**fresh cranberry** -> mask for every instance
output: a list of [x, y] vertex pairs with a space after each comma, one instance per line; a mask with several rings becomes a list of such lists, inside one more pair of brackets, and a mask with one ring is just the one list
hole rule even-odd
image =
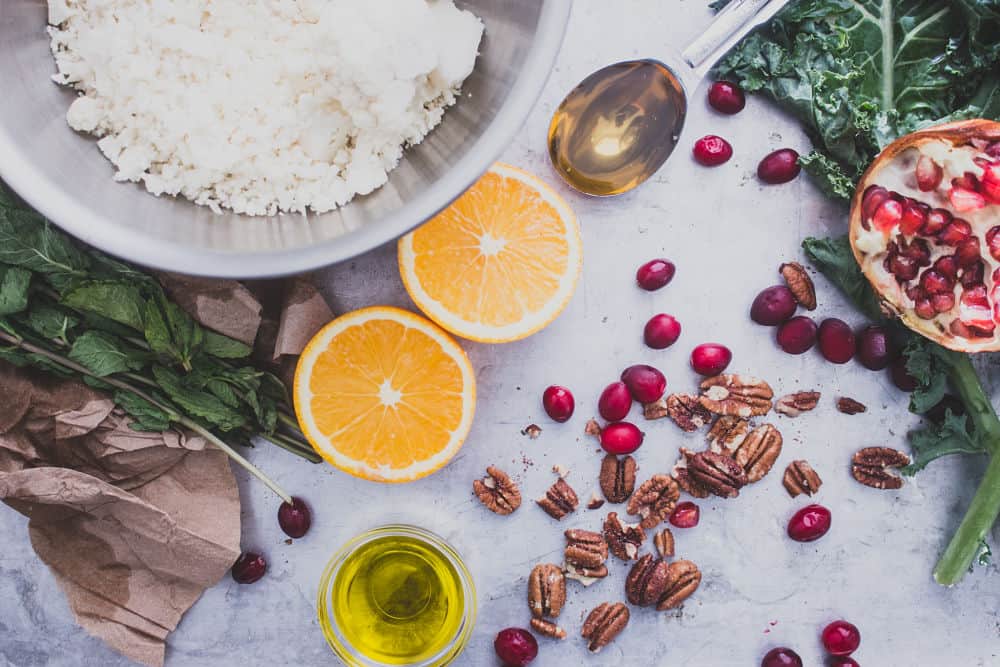
[[571, 392], [567, 388], [560, 386], [554, 385], [547, 388], [543, 394], [543, 407], [550, 418], [557, 422], [565, 422], [571, 418], [575, 408], [575, 401]]
[[779, 327], [776, 338], [779, 346], [788, 354], [801, 354], [812, 348], [816, 341], [817, 333], [817, 326], [811, 318], [806, 316], [798, 316], [790, 319]]
[[801, 170], [798, 160], [800, 155], [794, 150], [789, 148], [784, 148], [772, 152], [765, 156], [758, 165], [757, 174], [760, 180], [768, 184], [782, 184], [790, 181], [797, 177]]
[[610, 384], [605, 388], [600, 396], [598, 403], [598, 410], [601, 417], [609, 422], [614, 422], [623, 420], [627, 415], [631, 408], [632, 402], [632, 397], [627, 387], [624, 382], [619, 381]]
[[671, 262], [665, 259], [653, 259], [640, 266], [637, 271], [636, 278], [638, 285], [643, 289], [649, 291], [655, 291], [667, 285], [675, 275], [676, 269], [675, 265]]
[[831, 526], [832, 516], [829, 510], [822, 505], [812, 504], [798, 510], [790, 519], [787, 528], [787, 533], [793, 540], [801, 542], [809, 542], [819, 539], [827, 533]]
[[756, 323], [767, 326], [773, 326], [781, 324], [794, 315], [797, 303], [790, 289], [783, 285], [775, 285], [761, 291], [755, 298], [751, 306], [750, 313], [751, 319]]
[[600, 435], [600, 445], [606, 452], [616, 455], [625, 455], [630, 454], [637, 450], [643, 442], [644, 434], [640, 429], [630, 422], [619, 421], [605, 426]]
[[738, 113], [745, 107], [746, 101], [745, 95], [741, 88], [736, 84], [728, 81], [716, 81], [710, 88], [708, 94], [708, 102], [715, 110], [728, 115], [732, 115]]
[[267, 568], [267, 563], [263, 556], [257, 553], [251, 552], [244, 552], [238, 558], [233, 565], [231, 571], [232, 576], [235, 581], [240, 584], [253, 584], [262, 578], [266, 572]]
[[856, 348], [855, 334], [848, 324], [838, 318], [827, 318], [821, 322], [818, 332], [818, 342], [820, 350], [824, 358], [833, 363], [842, 364], [848, 362], [854, 356]]
[[723, 372], [732, 360], [732, 352], [726, 347], [720, 344], [712, 343], [705, 343], [694, 348], [691, 354], [690, 361], [691, 366], [695, 372], [703, 376], [714, 376]]
[[718, 166], [726, 162], [732, 157], [733, 151], [732, 146], [724, 139], [716, 135], [706, 135], [695, 142], [693, 149], [693, 154], [696, 161], [704, 166]]
[[901, 391], [909, 393], [914, 391], [918, 385], [918, 381], [908, 370], [906, 366], [906, 357], [900, 356], [894, 360], [890, 366], [890, 374], [893, 382]]
[[893, 348], [887, 332], [885, 328], [877, 325], [871, 325], [861, 330], [858, 335], [857, 356], [860, 363], [865, 367], [871, 370], [884, 370], [893, 359]]
[[847, 656], [854, 652], [860, 644], [861, 636], [859, 629], [854, 625], [844, 620], [836, 620], [827, 625], [821, 633], [821, 640], [827, 652], [834, 656]]
[[634, 400], [643, 404], [652, 403], [660, 399], [664, 394], [666, 387], [666, 378], [659, 370], [648, 365], [634, 365], [624, 370], [620, 378], [626, 385]]
[[278, 511], [278, 521], [281, 528], [289, 537], [296, 538], [301, 538], [307, 533], [311, 525], [311, 512], [302, 498], [292, 497], [292, 503], [283, 502]]
[[647, 323], [644, 328], [644, 340], [647, 346], [654, 349], [664, 349], [675, 343], [679, 337], [681, 332], [681, 325], [673, 316], [661, 313], [653, 316]]
[[765, 654], [761, 662], [761, 667], [803, 667], [803, 663], [801, 657], [794, 651], [786, 647], [778, 647], [772, 649]]
[[690, 528], [698, 525], [700, 518], [700, 509], [698, 505], [693, 502], [685, 501], [677, 504], [675, 508], [670, 514], [668, 519], [671, 524], [679, 528]]
[[514, 667], [521, 667], [528, 664], [534, 660], [538, 653], [538, 642], [529, 631], [521, 628], [507, 628], [498, 633], [494, 642], [494, 648], [497, 655], [505, 664]]
[[832, 656], [827, 664], [830, 667], [860, 667], [860, 665], [857, 661], [850, 657], [844, 656]]

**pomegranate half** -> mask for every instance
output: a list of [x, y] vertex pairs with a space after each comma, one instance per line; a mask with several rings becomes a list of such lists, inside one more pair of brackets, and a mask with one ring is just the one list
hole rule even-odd
[[935, 126], [905, 136], [888, 145], [863, 175], [851, 204], [850, 240], [856, 260], [886, 306], [909, 328], [955, 351], [978, 352], [1000, 349], [1000, 215], [1000, 123], [986, 120], [970, 120]]

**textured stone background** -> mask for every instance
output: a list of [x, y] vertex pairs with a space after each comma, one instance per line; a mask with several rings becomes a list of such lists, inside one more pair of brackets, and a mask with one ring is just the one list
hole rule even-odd
[[[784, 187], [761, 188], [753, 174], [758, 158], [778, 146], [809, 147], [793, 122], [754, 98], [744, 113], [730, 119], [716, 115], [704, 104], [704, 88], [695, 92], [681, 148], [649, 184], [624, 198], [589, 200], [560, 186], [548, 166], [543, 143], [550, 113], [566, 91], [594, 68], [627, 57], [658, 56], [694, 37], [711, 17], [701, 2], [578, 1], [557, 67], [534, 113], [503, 159], [549, 179], [570, 199], [583, 225], [587, 257], [583, 278], [568, 310], [552, 326], [525, 342], [493, 347], [465, 343], [476, 368], [480, 393], [477, 419], [467, 444], [451, 465], [431, 478], [397, 488], [356, 481], [325, 467], [304, 464], [276, 449], [259, 448], [250, 456], [287, 488], [312, 502], [317, 522], [309, 536], [286, 547], [274, 517], [278, 502], [260, 486], [241, 479], [245, 508], [244, 544], [267, 553], [272, 570], [262, 583], [242, 588], [227, 579], [203, 596], [170, 640], [167, 665], [319, 665], [333, 662], [315, 620], [315, 589], [326, 560], [341, 543], [363, 529], [398, 519], [420, 524], [447, 535], [466, 556], [479, 586], [480, 616], [474, 639], [458, 664], [495, 666], [491, 642], [498, 628], [528, 623], [524, 581], [533, 563], [560, 560], [565, 527], [598, 527], [605, 513], [581, 510], [558, 525], [529, 502], [508, 519], [489, 515], [470, 494], [470, 482], [493, 462], [515, 475], [529, 500], [553, 482], [552, 465], [559, 462], [572, 470], [569, 480], [584, 499], [595, 487], [600, 458], [581, 433], [602, 388], [630, 363], [650, 362], [664, 369], [672, 391], [696, 388], [686, 362], [690, 347], [709, 340], [727, 343], [736, 354], [732, 369], [760, 374], [780, 392], [814, 388], [824, 393], [819, 409], [796, 420], [772, 417], [785, 436], [785, 450], [774, 473], [733, 501], [702, 501], [702, 522], [696, 529], [676, 532], [678, 553], [699, 563], [705, 579], [697, 594], [676, 614], [636, 610], [627, 632], [596, 658], [588, 655], [578, 633], [583, 615], [600, 601], [623, 598], [624, 566], [612, 561], [610, 578], [586, 590], [573, 583], [562, 619], [571, 636], [562, 645], [543, 640], [540, 665], [755, 665], [771, 645], [795, 646], [809, 666], [823, 664], [817, 632], [828, 621], [843, 616], [859, 625], [865, 637], [856, 658], [868, 667], [937, 664], [970, 667], [1000, 664], [1000, 588], [996, 566], [978, 569], [953, 591], [940, 588], [930, 578], [931, 567], [970, 498], [982, 462], [970, 459], [938, 462], [899, 492], [878, 492], [857, 485], [847, 472], [850, 453], [867, 444], [903, 445], [903, 434], [916, 423], [887, 377], [854, 364], [834, 368], [813, 353], [791, 358], [775, 348], [769, 331], [751, 325], [745, 312], [757, 290], [778, 281], [778, 263], [798, 257], [801, 237], [844, 231], [844, 211], [825, 202], [804, 177]], [[0, 522], [5, 545], [0, 554], [0, 664], [20, 666], [128, 665], [76, 626], [52, 578], [30, 551], [24, 519], [2, 508]], [[394, 248], [384, 248], [324, 274], [336, 311], [375, 304], [410, 306], [397, 274]], [[834, 529], [817, 544], [797, 545], [783, 536], [786, 519], [805, 500], [789, 500], [780, 483], [780, 471], [793, 458], [808, 458], [826, 481], [817, 499], [833, 509]], [[679, 445], [700, 446], [703, 434], [686, 436], [667, 421], [644, 424], [648, 439], [638, 454], [642, 479], [673, 464]], [[643, 348], [640, 329], [650, 314], [666, 311], [681, 319], [685, 331], [674, 349], [658, 352]], [[710, 131], [731, 139], [737, 153], [730, 163], [712, 171], [695, 166], [688, 156], [691, 141]], [[635, 266], [654, 256], [668, 256], [678, 263], [678, 276], [668, 288], [651, 296], [633, 287]], [[540, 391], [551, 382], [569, 385], [577, 396], [578, 414], [566, 425], [550, 424], [540, 409]], [[860, 325], [861, 321], [821, 278], [818, 317], [834, 314]], [[848, 418], [832, 407], [838, 395], [852, 396], [869, 405], [869, 413]], [[530, 421], [543, 425], [543, 436], [532, 442], [518, 433]], [[987, 373], [996, 376], [997, 364], [985, 359]]]

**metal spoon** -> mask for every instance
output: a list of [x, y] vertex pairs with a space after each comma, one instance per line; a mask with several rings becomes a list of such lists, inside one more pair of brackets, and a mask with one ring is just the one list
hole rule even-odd
[[659, 169], [676, 147], [685, 119], [687, 108], [686, 90], [695, 88], [718, 58], [752, 29], [774, 16], [790, 0], [733, 0], [717, 16], [708, 29], [677, 57], [669, 58], [671, 65], [649, 59], [626, 61], [606, 66], [587, 77], [567, 95], [553, 116], [548, 135], [549, 153], [555, 169], [569, 185], [587, 194], [602, 196], [622, 194], [640, 185]]

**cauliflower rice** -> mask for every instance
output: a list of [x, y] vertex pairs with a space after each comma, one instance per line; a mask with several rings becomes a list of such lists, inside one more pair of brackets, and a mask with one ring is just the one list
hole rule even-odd
[[474, 65], [483, 31], [481, 20], [447, 0], [48, 0], [51, 46], [59, 70], [53, 80], [82, 92], [68, 109], [67, 120], [72, 129], [97, 136], [100, 149], [116, 167], [115, 180], [141, 182], [152, 194], [180, 195], [219, 212], [224, 208], [251, 215], [331, 210], [384, 184], [406, 146], [419, 143], [440, 120]]

